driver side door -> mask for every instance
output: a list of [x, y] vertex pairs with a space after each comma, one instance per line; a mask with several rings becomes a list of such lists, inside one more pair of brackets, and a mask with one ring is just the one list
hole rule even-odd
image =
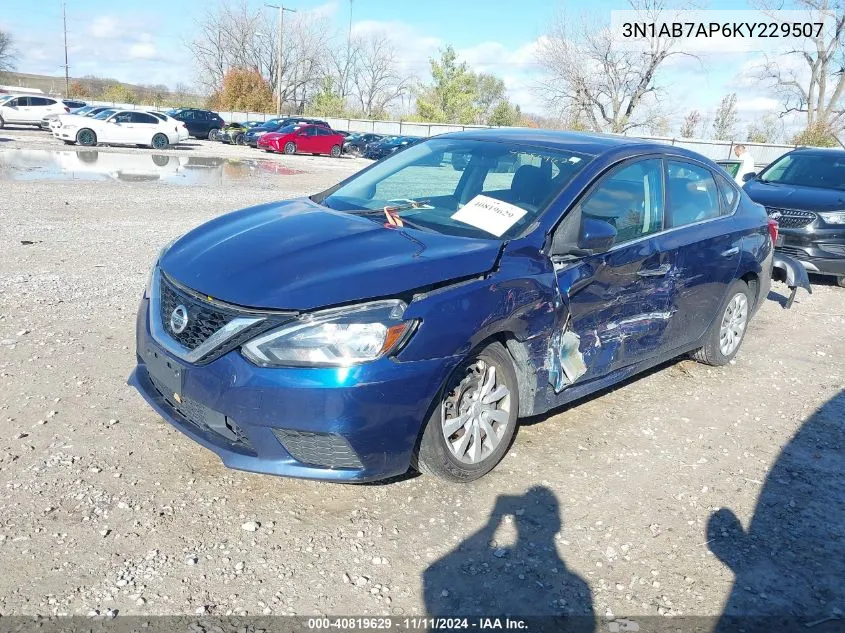
[[560, 260], [555, 266], [558, 286], [562, 300], [561, 329], [553, 335], [551, 349], [552, 371], [550, 381], [557, 394], [573, 383], [581, 384], [599, 379], [615, 371], [652, 358], [672, 346], [663, 336], [674, 313], [675, 285], [675, 252], [667, 249], [656, 235], [663, 230], [665, 202], [663, 160], [652, 157], [626, 162], [600, 177], [585, 196], [563, 221], [557, 231], [583, 231], [583, 220], [588, 218], [608, 223], [617, 231], [613, 244], [607, 252]]
[[316, 128], [313, 126], [306, 126], [298, 130], [295, 141], [298, 152], [307, 153], [316, 152], [320, 150], [315, 149], [316, 141]]

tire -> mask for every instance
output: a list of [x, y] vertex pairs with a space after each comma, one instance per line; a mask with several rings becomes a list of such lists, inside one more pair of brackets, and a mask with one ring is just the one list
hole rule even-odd
[[841, 276], [843, 277], [837, 277], [836, 282], [839, 287], [845, 288], [845, 276]]
[[150, 145], [151, 149], [162, 150], [166, 150], [169, 146], [169, 140], [166, 134], [158, 133], [153, 136]]
[[213, 128], [208, 131], [207, 139], [211, 141], [217, 141], [219, 140], [220, 130], [216, 128]]
[[352, 145], [347, 152], [348, 153], [355, 157], [361, 157], [362, 155], [362, 151], [359, 147]]
[[[721, 308], [705, 336], [705, 343], [701, 348], [693, 352], [692, 356], [696, 361], [713, 366], [723, 366], [729, 363], [738, 353], [747, 330], [753, 306], [753, 298], [747, 284], [741, 280], [735, 280], [731, 285]], [[742, 320], [737, 320], [743, 312]]]
[[232, 140], [232, 144], [235, 145], [243, 145], [243, 136], [244, 136], [241, 132], [240, 134], [236, 134], [234, 138]]
[[1, 129], [5, 126], [5, 122], [1, 115], [0, 117], [0, 129]]
[[296, 153], [296, 146], [294, 142], [290, 141], [285, 144], [284, 149], [284, 153], [288, 155], [291, 155]]
[[77, 144], [88, 147], [97, 145], [97, 137], [95, 132], [89, 128], [83, 128], [77, 132], [76, 139]]
[[[412, 465], [418, 472], [436, 476], [449, 481], [463, 483], [475, 480], [486, 474], [496, 466], [508, 450], [515, 431], [519, 406], [517, 380], [510, 355], [500, 343], [493, 343], [471, 355], [454, 370], [444, 385], [429, 417], [412, 460]], [[447, 441], [444, 423], [452, 422], [452, 433]], [[467, 420], [464, 424], [460, 424], [461, 419]]]
[[342, 149], [339, 145], [334, 145], [331, 149], [330, 154], [332, 157], [336, 158], [340, 157]]

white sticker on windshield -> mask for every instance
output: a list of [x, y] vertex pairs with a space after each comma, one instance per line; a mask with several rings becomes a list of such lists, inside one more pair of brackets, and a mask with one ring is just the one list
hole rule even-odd
[[502, 235], [526, 214], [526, 210], [506, 202], [483, 195], [477, 195], [451, 217], [451, 218], [485, 231], [497, 237]]

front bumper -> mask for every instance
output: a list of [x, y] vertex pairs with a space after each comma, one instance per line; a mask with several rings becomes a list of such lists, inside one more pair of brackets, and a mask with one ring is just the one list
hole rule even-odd
[[845, 276], [845, 227], [839, 228], [826, 228], [810, 227], [810, 229], [780, 229], [784, 242], [776, 247], [776, 251], [797, 259], [809, 272], [826, 275]]
[[[190, 438], [217, 454], [226, 466], [246, 471], [303, 478], [361, 482], [386, 478], [406, 472], [420, 431], [442, 382], [460, 359], [454, 358], [407, 362], [385, 359], [352, 368], [262, 368], [252, 365], [235, 350], [206, 365], [189, 365], [170, 355], [151, 336], [149, 326], [149, 301], [145, 298], [141, 303], [136, 324], [137, 364], [128, 381], [162, 417]], [[225, 417], [238, 430], [238, 442], [216, 432], [213, 428], [180, 414], [172, 394], [165, 393], [152, 381], [145, 359], [148, 349], [164, 355], [182, 374], [181, 399], [186, 407], [199, 407]], [[296, 460], [273, 430], [297, 434], [328, 434], [341, 438], [354, 454], [358, 467], [335, 467]]]

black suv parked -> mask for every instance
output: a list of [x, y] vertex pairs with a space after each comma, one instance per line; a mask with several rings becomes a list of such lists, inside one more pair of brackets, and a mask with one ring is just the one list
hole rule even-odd
[[779, 237], [775, 250], [799, 260], [809, 272], [836, 277], [838, 285], [845, 287], [845, 150], [801, 148], [785, 154], [759, 173], [748, 178], [744, 188], [752, 200], [764, 206], [770, 217], [779, 223]]
[[184, 123], [190, 135], [196, 138], [206, 138], [210, 140], [218, 140], [220, 131], [225, 124], [224, 120], [216, 113], [210, 111], [192, 108], [186, 108], [182, 109], [174, 109], [167, 112], [168, 115]]

